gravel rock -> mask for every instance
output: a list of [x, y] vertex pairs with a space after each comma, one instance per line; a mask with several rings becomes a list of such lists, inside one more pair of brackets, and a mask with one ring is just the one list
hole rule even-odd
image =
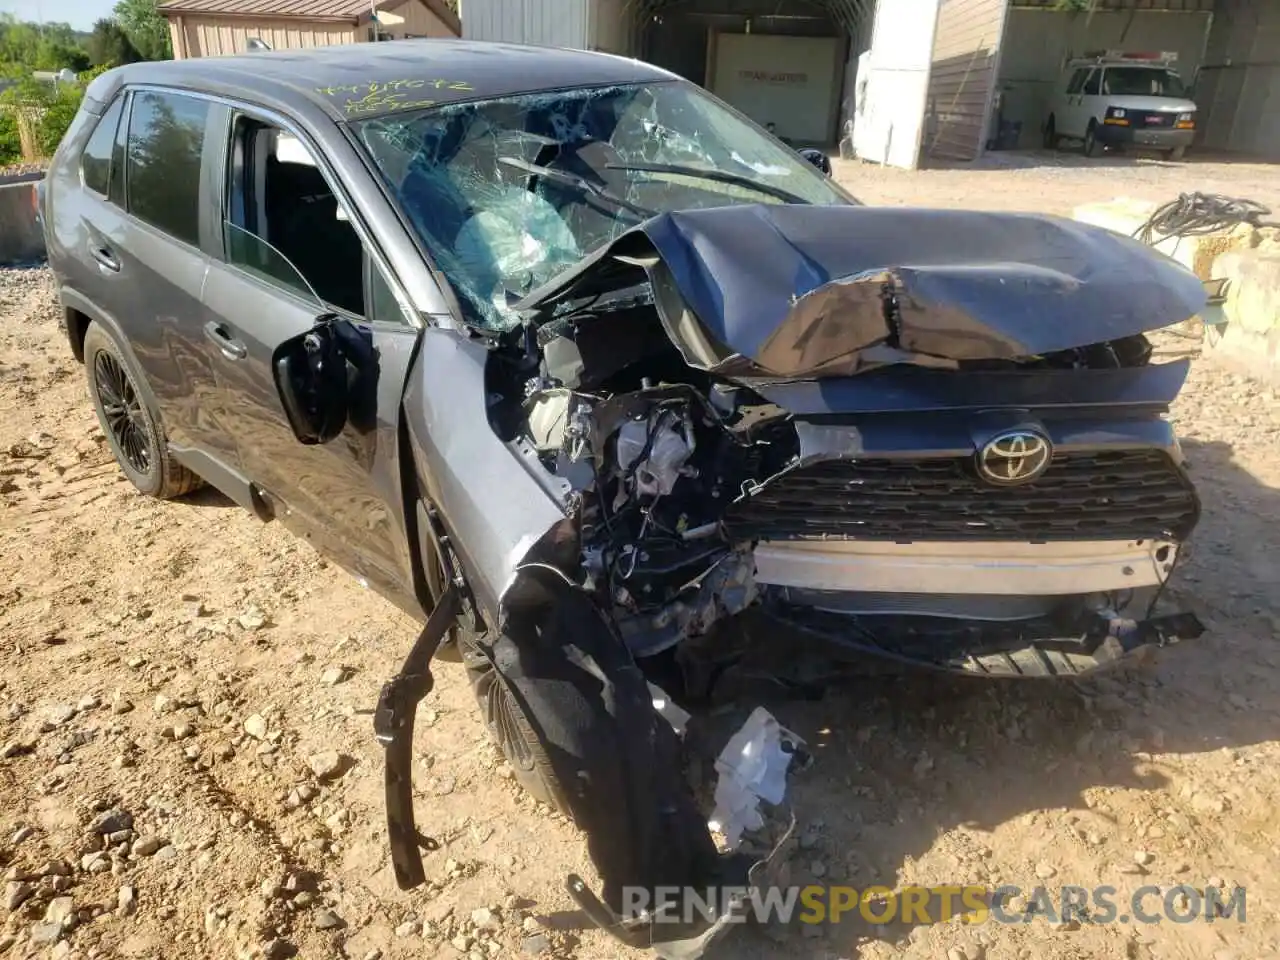
[[285, 940], [277, 938], [265, 942], [258, 947], [265, 960], [280, 960], [294, 956], [297, 951], [293, 944]]
[[15, 880], [7, 883], [5, 899], [6, 909], [11, 912], [15, 910], [34, 894], [36, 888], [30, 883]]
[[524, 939], [521, 946], [522, 953], [533, 956], [537, 956], [545, 953], [550, 950], [550, 944], [548, 938], [543, 934], [537, 934]]
[[395, 928], [395, 935], [400, 938], [404, 938], [416, 935], [422, 930], [419, 920], [411, 920], [403, 923]]
[[268, 733], [268, 726], [265, 718], [258, 714], [254, 714], [245, 719], [243, 726], [246, 733], [258, 740], [265, 740]]
[[135, 709], [134, 704], [129, 700], [117, 694], [112, 701], [111, 710], [113, 714], [118, 715], [127, 714]]
[[117, 896], [117, 913], [121, 916], [130, 916], [136, 911], [137, 903], [137, 898], [136, 889], [132, 886], [126, 885], [120, 887]]
[[99, 874], [107, 872], [111, 869], [111, 862], [107, 855], [100, 851], [85, 855], [81, 860], [81, 869], [86, 872], [92, 874]]
[[133, 829], [134, 819], [132, 812], [123, 809], [113, 808], [99, 814], [91, 823], [89, 829], [90, 834], [107, 835]]
[[348, 676], [348, 671], [346, 667], [342, 666], [334, 666], [325, 670], [322, 674], [320, 680], [321, 683], [329, 686], [334, 686], [342, 682]]
[[332, 910], [328, 909], [323, 909], [316, 912], [314, 919], [314, 924], [317, 929], [322, 930], [338, 929], [346, 925], [339, 915]]
[[77, 702], [76, 707], [77, 712], [86, 712], [97, 708], [101, 702], [97, 696], [91, 695], [85, 695]]
[[248, 631], [256, 631], [264, 627], [268, 622], [266, 614], [259, 608], [255, 605], [251, 605], [246, 611], [237, 617], [237, 621], [241, 627]]
[[32, 925], [29, 931], [29, 940], [32, 946], [49, 946], [57, 942], [63, 934], [62, 926], [58, 923], [38, 923]]
[[131, 853], [135, 856], [149, 857], [157, 853], [164, 845], [164, 841], [157, 836], [152, 835], [140, 838], [134, 842], [131, 848]]
[[53, 898], [48, 904], [44, 917], [44, 922], [58, 924], [65, 927], [74, 916], [75, 912], [74, 899], [68, 895]]
[[35, 834], [35, 829], [28, 825], [20, 825], [15, 831], [11, 839], [11, 844], [15, 846], [19, 845], [31, 837]]
[[1134, 853], [1134, 861], [1141, 866], [1147, 866], [1154, 862], [1156, 858], [1154, 853], [1145, 850], [1141, 850]]
[[472, 937], [463, 934], [459, 934], [450, 940], [451, 946], [460, 953], [466, 953], [470, 948], [474, 941]]
[[312, 772], [319, 780], [324, 781], [334, 779], [341, 775], [344, 769], [344, 759], [337, 751], [325, 751], [311, 755], [307, 759], [307, 763]]
[[54, 727], [60, 727], [71, 721], [75, 717], [77, 712], [74, 706], [67, 704], [59, 704], [49, 709], [46, 715], [47, 721]]
[[470, 917], [472, 924], [478, 929], [491, 931], [500, 929], [501, 925], [500, 918], [489, 908], [483, 907], [472, 911]]
[[1051, 864], [1045, 861], [1041, 861], [1035, 868], [1035, 874], [1037, 878], [1044, 880], [1050, 879], [1057, 875], [1057, 869]]

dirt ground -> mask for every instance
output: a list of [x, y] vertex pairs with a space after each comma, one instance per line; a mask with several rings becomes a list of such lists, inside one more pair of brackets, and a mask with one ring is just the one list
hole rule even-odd
[[[384, 840], [381, 751], [372, 738], [370, 706], [415, 633], [410, 621], [275, 525], [263, 525], [210, 492], [168, 504], [139, 498], [112, 463], [87, 400], [83, 376], [60, 335], [47, 271], [0, 270], [0, 868], [7, 870], [0, 953], [10, 956], [184, 958], [209, 957], [616, 957], [628, 952], [577, 923], [563, 885], [568, 872], [590, 872], [581, 836], [519, 792], [483, 732], [459, 667], [445, 663], [419, 717], [416, 747], [420, 826], [443, 844], [426, 858], [429, 887], [408, 895], [394, 888]], [[1204, 519], [1170, 594], [1200, 612], [1210, 632], [1126, 673], [1087, 682], [1005, 684], [908, 676], [852, 682], [817, 702], [769, 705], [812, 746], [816, 762], [790, 784], [803, 838], [791, 860], [792, 882], [870, 884], [1115, 885], [1119, 902], [1140, 885], [1245, 886], [1247, 922], [1076, 923], [863, 925], [735, 931], [715, 957], [765, 958], [1097, 958], [1246, 960], [1279, 954], [1280, 825], [1280, 396], [1199, 359], [1174, 413], [1204, 499]], [[1035, 157], [994, 169], [908, 173], [842, 165], [841, 173], [865, 200], [1068, 211], [1079, 200], [1128, 193], [1163, 199], [1194, 188], [1280, 199], [1280, 179], [1271, 168], [1205, 164], [1084, 168], [1064, 156], [1059, 166]], [[1160, 342], [1166, 357], [1195, 346], [1173, 336]]]

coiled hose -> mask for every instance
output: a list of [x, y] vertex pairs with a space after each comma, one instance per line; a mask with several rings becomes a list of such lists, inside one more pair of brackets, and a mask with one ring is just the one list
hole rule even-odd
[[1253, 200], [1197, 192], [1181, 194], [1178, 198], [1159, 207], [1132, 236], [1147, 244], [1156, 243], [1156, 233], [1166, 237], [1186, 237], [1206, 235], [1242, 224], [1248, 224], [1256, 228], [1267, 227], [1280, 227], [1280, 223], [1265, 221], [1261, 218], [1271, 215], [1271, 209]]

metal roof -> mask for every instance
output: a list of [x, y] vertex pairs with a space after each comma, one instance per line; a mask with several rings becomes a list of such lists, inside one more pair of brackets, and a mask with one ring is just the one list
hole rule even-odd
[[[190, 14], [244, 18], [280, 18], [333, 21], [354, 21], [368, 15], [372, 8], [370, 0], [168, 0], [157, 7], [165, 15]], [[443, 0], [419, 0], [449, 27], [460, 34], [461, 25], [457, 15]], [[404, 0], [384, 1], [377, 4], [382, 10], [401, 5]]]
[[646, 63], [611, 55], [580, 50], [448, 39], [415, 39], [257, 52], [240, 55], [136, 63], [111, 70], [94, 81], [94, 98], [105, 102], [121, 84], [154, 84], [255, 99], [263, 96], [296, 104], [300, 99], [322, 107], [334, 120], [347, 121], [439, 105], [543, 91], [674, 80], [675, 75]]

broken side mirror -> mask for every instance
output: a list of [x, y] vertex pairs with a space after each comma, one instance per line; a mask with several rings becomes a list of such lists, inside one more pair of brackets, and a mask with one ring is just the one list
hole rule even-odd
[[367, 334], [349, 321], [335, 315], [322, 315], [310, 330], [282, 342], [274, 352], [272, 360], [273, 374], [282, 403], [294, 434], [301, 443], [309, 445], [326, 443], [338, 436], [346, 425], [351, 405], [355, 379], [372, 353]]
[[830, 159], [824, 151], [813, 148], [804, 148], [797, 151], [801, 157], [816, 167], [826, 175], [830, 176], [832, 172]]

